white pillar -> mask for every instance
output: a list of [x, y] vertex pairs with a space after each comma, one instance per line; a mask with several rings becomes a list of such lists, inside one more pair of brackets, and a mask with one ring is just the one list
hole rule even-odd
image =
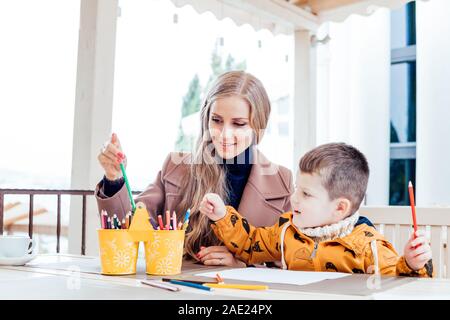
[[[326, 46], [320, 44], [319, 57], [321, 74], [317, 86], [319, 106], [319, 111], [317, 120], [319, 143], [336, 142], [345, 142], [353, 145], [362, 151], [368, 159], [371, 171], [366, 200], [368, 205], [387, 205], [389, 194], [389, 164], [390, 70], [390, 48], [389, 23], [390, 15], [388, 9], [380, 9], [372, 15], [367, 17], [355, 16], [350, 17], [344, 22], [330, 24], [329, 29], [331, 40]], [[329, 73], [326, 77], [327, 62]]]
[[298, 163], [301, 156], [316, 145], [316, 117], [315, 94], [315, 61], [315, 49], [311, 49], [310, 31], [304, 30], [297, 30], [294, 35], [295, 46], [294, 51], [294, 86], [293, 109], [294, 145], [293, 160], [294, 168], [298, 168]]
[[380, 9], [367, 18], [355, 17], [354, 22], [352, 39], [354, 43], [350, 57], [351, 71], [351, 88], [350, 100], [351, 104], [350, 131], [351, 140], [367, 157], [371, 171], [365, 200], [367, 205], [388, 205], [389, 201], [390, 143], [390, 52], [390, 11], [386, 9]]
[[448, 17], [450, 10], [450, 0], [434, 0], [427, 2], [417, 2], [417, 88], [417, 151], [416, 174], [416, 192], [417, 204], [421, 206], [438, 205], [450, 205], [450, 92], [449, 87], [450, 65], [450, 44], [448, 40], [450, 36], [450, 21]]
[[[102, 176], [102, 171], [97, 161], [97, 156], [101, 146], [111, 132], [113, 100], [114, 60], [115, 52], [116, 26], [118, 11], [118, 0], [81, 0], [76, 96], [74, 121], [71, 184], [71, 189], [93, 189]], [[81, 200], [71, 200], [69, 239], [69, 253], [80, 254], [82, 229]], [[87, 202], [86, 227], [86, 254], [98, 254], [96, 229], [100, 225], [97, 216], [97, 206], [92, 196]]]

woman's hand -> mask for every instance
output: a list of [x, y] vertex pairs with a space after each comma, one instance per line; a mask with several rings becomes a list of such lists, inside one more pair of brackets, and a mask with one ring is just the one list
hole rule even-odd
[[210, 219], [214, 221], [216, 221], [222, 218], [226, 215], [226, 210], [225, 205], [223, 201], [220, 197], [219, 195], [213, 193], [209, 193], [204, 196], [204, 197], [201, 203], [200, 204], [199, 211]]
[[120, 142], [116, 134], [113, 133], [110, 141], [106, 141], [104, 146], [98, 156], [98, 160], [104, 171], [107, 179], [113, 181], [118, 179], [122, 177], [122, 173], [120, 167], [120, 163], [123, 162], [126, 167], [126, 159], [123, 153]]
[[423, 268], [428, 261], [432, 258], [432, 253], [431, 248], [427, 240], [423, 231], [417, 231], [416, 234], [417, 238], [414, 239], [414, 232], [411, 236], [404, 249], [404, 253], [405, 259], [407, 264], [412, 270], [417, 271]]
[[245, 263], [234, 257], [234, 255], [224, 246], [211, 246], [209, 247], [201, 247], [201, 249], [196, 255], [199, 260], [205, 265], [221, 266], [238, 267], [246, 267]]

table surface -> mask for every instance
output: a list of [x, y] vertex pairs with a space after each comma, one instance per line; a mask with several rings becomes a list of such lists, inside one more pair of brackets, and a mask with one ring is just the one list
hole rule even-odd
[[[25, 266], [0, 266], [0, 299], [96, 299], [119, 300], [128, 299], [135, 300], [146, 299], [202, 300], [209, 299], [267, 299], [271, 300], [284, 299], [299, 299], [303, 300], [318, 299], [437, 299], [450, 299], [450, 279], [418, 279], [384, 291], [365, 296], [348, 294], [332, 294], [325, 292], [307, 292], [271, 289], [262, 291], [251, 291], [231, 289], [219, 289], [209, 292], [183, 286], [180, 292], [173, 292], [151, 287], [141, 284], [141, 280], [159, 278], [147, 275], [141, 270], [146, 266], [140, 257], [138, 264], [138, 274], [128, 276], [107, 276], [99, 274], [98, 258], [85, 256], [61, 254], [48, 254], [46, 255], [39, 255]], [[224, 268], [207, 267], [190, 263], [184, 263], [182, 274], [224, 270]]]

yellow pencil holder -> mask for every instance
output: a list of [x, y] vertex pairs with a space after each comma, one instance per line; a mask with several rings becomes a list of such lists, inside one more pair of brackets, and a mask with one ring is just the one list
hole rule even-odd
[[101, 273], [107, 275], [124, 275], [135, 274], [138, 256], [138, 247], [140, 242], [143, 241], [145, 247], [146, 273], [153, 275], [173, 275], [181, 273], [185, 232], [184, 230], [154, 230], [149, 221], [149, 215], [143, 203], [137, 203], [135, 212], [129, 229], [98, 229], [101, 265]]
[[185, 234], [185, 230], [158, 230], [150, 232], [149, 240], [145, 242], [146, 273], [152, 275], [175, 275], [181, 273], [181, 269], [183, 256], [183, 251]]
[[134, 241], [129, 231], [125, 229], [121, 230], [107, 229], [98, 229], [98, 234], [101, 265], [101, 273], [107, 275], [123, 275], [136, 274], [136, 267], [137, 263], [139, 242]]

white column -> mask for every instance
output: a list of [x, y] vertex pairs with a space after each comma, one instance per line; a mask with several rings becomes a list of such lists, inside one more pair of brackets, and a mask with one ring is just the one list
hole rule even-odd
[[[330, 42], [326, 43], [318, 43], [316, 46], [317, 57], [316, 76], [316, 116], [317, 120], [316, 135], [316, 143], [319, 145], [329, 142], [331, 120], [330, 114], [331, 110], [330, 99], [330, 91], [331, 87], [330, 78], [330, 61], [331, 57], [330, 46]], [[326, 23], [321, 26], [317, 32], [317, 37], [324, 40], [330, 33], [329, 23]]]
[[[317, 118], [318, 134], [320, 143], [333, 142], [345, 142], [353, 145], [362, 151], [368, 159], [371, 171], [366, 200], [368, 205], [387, 205], [389, 193], [389, 166], [390, 68], [390, 46], [389, 25], [390, 16], [388, 9], [379, 9], [372, 15], [367, 17], [353, 16], [341, 23], [333, 23], [328, 27], [331, 40], [326, 46], [321, 45], [319, 58], [321, 74], [317, 87], [320, 117]], [[325, 76], [328, 62], [329, 76]]]
[[[97, 156], [101, 146], [111, 132], [113, 100], [114, 60], [115, 52], [116, 26], [118, 11], [118, 0], [81, 0], [76, 96], [74, 121], [71, 189], [93, 189], [102, 176], [102, 171], [97, 161]], [[69, 252], [75, 254], [81, 254], [81, 200], [71, 200], [69, 239]], [[97, 216], [97, 207], [94, 199], [91, 196], [87, 203], [86, 226], [86, 254], [98, 254], [96, 229], [99, 225], [99, 220]]]
[[359, 17], [354, 19], [353, 31], [354, 46], [350, 57], [351, 69], [351, 98], [350, 137], [353, 142], [367, 157], [371, 171], [366, 196], [366, 204], [371, 205], [385, 205], [389, 204], [390, 132], [390, 14], [389, 9], [380, 9], [368, 18]]
[[294, 145], [293, 160], [294, 168], [298, 168], [298, 163], [301, 156], [316, 145], [316, 117], [315, 94], [315, 80], [316, 82], [315, 72], [316, 68], [315, 49], [311, 49], [310, 32], [305, 30], [295, 31], [294, 38], [295, 43], [294, 56], [294, 88], [293, 107]]
[[450, 205], [450, 92], [449, 88], [450, 66], [450, 44], [448, 40], [450, 36], [450, 21], [448, 16], [450, 12], [450, 0], [434, 0], [427, 2], [417, 1], [417, 108], [417, 151], [416, 174], [416, 197], [418, 206], [441, 205]]

